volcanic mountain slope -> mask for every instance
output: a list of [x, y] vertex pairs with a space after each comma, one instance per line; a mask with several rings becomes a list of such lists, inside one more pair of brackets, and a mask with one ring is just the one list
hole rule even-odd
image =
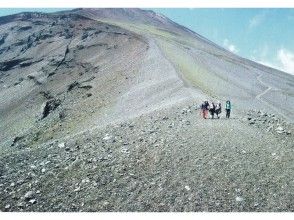
[[[293, 179], [293, 166], [288, 162], [293, 160], [292, 112], [294, 107], [294, 76], [258, 64], [235, 55], [193, 32], [154, 12], [137, 9], [76, 9], [52, 14], [36, 13], [23, 13], [0, 18], [0, 188], [0, 210], [71, 211], [79, 210], [92, 211], [109, 210], [136, 211], [259, 210], [293, 210]], [[233, 119], [202, 121], [191, 106], [198, 106], [203, 99], [226, 101], [229, 97], [233, 104]]]
[[[53, 14], [25, 13], [1, 18], [1, 101], [1, 139], [6, 140], [31, 127], [42, 126], [41, 120], [52, 120], [50, 127], [45, 129], [46, 133], [58, 133], [61, 137], [66, 132], [76, 132], [124, 118], [130, 117], [192, 98], [197, 104], [207, 96], [223, 101], [230, 98], [235, 108], [245, 109], [256, 108], [278, 113], [292, 122], [293, 100], [293, 76], [271, 69], [241, 58], [219, 47], [200, 36], [156, 13], [137, 9], [77, 9], [72, 11]], [[63, 129], [58, 126], [58, 120], [54, 121], [58, 114], [62, 118], [67, 114], [72, 117], [64, 117]], [[45, 108], [50, 108], [47, 113]]]
[[[239, 57], [227, 51], [199, 35], [186, 28], [175, 23], [163, 16], [150, 11], [144, 11], [137, 9], [121, 9], [111, 13], [112, 9], [98, 10], [77, 10], [77, 13], [81, 14], [90, 18], [115, 24], [145, 36], [156, 40], [157, 44], [163, 52], [165, 57], [171, 62], [179, 74], [187, 84], [200, 89], [207, 94], [221, 100], [232, 99], [238, 107], [244, 108], [253, 107], [263, 108], [280, 113], [284, 117], [293, 122], [293, 116], [290, 115], [294, 107], [293, 94], [293, 76]], [[286, 100], [289, 104], [285, 105]]]

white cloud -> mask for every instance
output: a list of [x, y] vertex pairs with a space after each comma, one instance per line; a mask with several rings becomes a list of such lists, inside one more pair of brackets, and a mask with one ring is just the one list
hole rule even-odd
[[249, 28], [254, 28], [258, 26], [263, 23], [266, 19], [267, 13], [267, 11], [262, 11], [262, 12], [256, 15], [249, 20]]
[[260, 56], [262, 60], [263, 58], [263, 60], [267, 58], [269, 53], [269, 47], [267, 43], [265, 43], [262, 48], [260, 52]]
[[234, 44], [230, 43], [228, 39], [225, 39], [223, 43], [223, 46], [229, 50], [234, 53], [238, 53], [239, 50], [237, 48]]
[[281, 71], [281, 67], [273, 64], [274, 63], [272, 63], [268, 61], [261, 60], [257, 60], [257, 62], [263, 65], [276, 69], [280, 69]]
[[293, 53], [289, 51], [284, 49], [280, 49], [277, 54], [277, 57], [281, 64], [284, 71], [289, 73], [294, 74], [294, 53]]
[[259, 63], [263, 64], [263, 65], [271, 67], [291, 74], [294, 75], [294, 53], [293, 53], [288, 50], [282, 48], [277, 51], [275, 59], [277, 61], [274, 63], [263, 59], [257, 60], [255, 60]]

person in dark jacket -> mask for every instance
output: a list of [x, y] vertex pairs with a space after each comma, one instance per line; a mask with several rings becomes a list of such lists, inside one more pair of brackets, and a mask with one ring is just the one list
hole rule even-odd
[[221, 113], [221, 104], [219, 101], [216, 105], [215, 112], [217, 116], [218, 120], [220, 117], [219, 116]]
[[212, 119], [214, 119], [215, 110], [216, 106], [215, 106], [214, 102], [211, 102], [210, 106], [209, 104], [209, 111], [211, 115]]
[[228, 99], [226, 102], [225, 110], [226, 108], [226, 118], [230, 118], [231, 108], [231, 103]]
[[201, 113], [203, 118], [206, 119], [207, 119], [208, 108], [209, 104], [208, 101], [204, 101], [201, 105], [200, 107], [201, 109]]

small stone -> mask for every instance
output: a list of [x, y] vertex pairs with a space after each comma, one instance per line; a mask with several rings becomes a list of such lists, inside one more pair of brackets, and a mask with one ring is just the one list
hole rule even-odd
[[36, 166], [35, 165], [31, 165], [30, 168], [32, 169], [36, 169]]
[[15, 185], [15, 183], [13, 181], [10, 185], [10, 187], [14, 187]]
[[74, 192], [76, 192], [80, 191], [80, 187], [79, 187], [75, 189], [74, 188]]
[[45, 173], [46, 169], [44, 168], [40, 171], [43, 173]]
[[6, 210], [10, 208], [11, 207], [10, 204], [7, 204], [5, 207]]
[[185, 109], [182, 109], [181, 113], [184, 114], [188, 113], [187, 112], [187, 109], [183, 108]]
[[36, 203], [36, 199], [31, 199], [30, 198], [29, 203], [34, 204]]
[[275, 129], [277, 133], [279, 133], [280, 134], [284, 132], [284, 128], [280, 126]]
[[25, 206], [24, 205], [22, 202], [19, 202], [17, 205], [17, 207], [21, 208]]
[[241, 197], [237, 196], [236, 199], [237, 202], [242, 202], [244, 199]]
[[254, 203], [254, 207], [255, 207], [259, 206], [259, 203]]
[[33, 199], [34, 195], [33, 191], [28, 191], [24, 196], [25, 200], [28, 200]]
[[24, 182], [24, 180], [19, 180], [18, 179], [17, 184], [23, 184]]
[[104, 207], [105, 206], [108, 206], [110, 204], [108, 203], [110, 202], [107, 201], [103, 202]]
[[59, 143], [58, 146], [60, 148], [64, 148], [65, 147], [65, 143], [61, 142], [63, 143]]
[[103, 139], [104, 140], [110, 140], [111, 138], [112, 137], [108, 134], [107, 133]]
[[187, 191], [190, 191], [190, 187], [186, 185], [185, 188]]
[[83, 179], [82, 182], [83, 183], [89, 183], [90, 182], [89, 178], [85, 178], [87, 179]]

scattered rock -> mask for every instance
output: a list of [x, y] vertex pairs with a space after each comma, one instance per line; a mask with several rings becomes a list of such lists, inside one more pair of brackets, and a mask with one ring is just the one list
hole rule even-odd
[[275, 131], [280, 134], [284, 133], [284, 128], [280, 126], [276, 128]]
[[61, 143], [59, 143], [58, 146], [60, 148], [64, 148], [65, 147], [65, 143], [63, 142]]
[[90, 180], [91, 179], [87, 178], [82, 180], [82, 184], [87, 183], [91, 182], [90, 181]]
[[108, 134], [107, 133], [103, 139], [103, 140], [107, 140], [106, 141], [111, 139], [112, 137], [112, 136]]
[[77, 87], [80, 88], [88, 90], [92, 88], [92, 86], [90, 85], [82, 85]]
[[237, 203], [238, 202], [242, 202], [244, 199], [242, 197], [238, 196], [236, 198]]
[[27, 200], [33, 199], [34, 195], [34, 192], [33, 191], [29, 191], [24, 195], [24, 199]]
[[16, 136], [13, 140], [12, 144], [10, 145], [12, 146], [16, 146], [14, 145], [25, 137], [23, 136]]
[[75, 81], [69, 85], [67, 89], [68, 92], [72, 90], [76, 87], [77, 87], [81, 84], [79, 82]]
[[41, 109], [42, 109], [41, 119], [44, 119], [45, 118], [58, 107], [61, 103], [62, 102], [58, 99], [51, 99], [47, 101], [42, 105]]
[[30, 198], [29, 203], [34, 204], [37, 202], [36, 199], [31, 199]]
[[187, 114], [187, 109], [185, 108], [181, 110], [182, 115], [183, 114]]
[[190, 187], [187, 185], [186, 184], [185, 189], [188, 191], [190, 191]]
[[74, 189], [74, 192], [79, 192], [81, 190], [79, 186], [78, 188]]
[[17, 205], [17, 207], [22, 208], [24, 207], [24, 203], [23, 202], [19, 202]]

